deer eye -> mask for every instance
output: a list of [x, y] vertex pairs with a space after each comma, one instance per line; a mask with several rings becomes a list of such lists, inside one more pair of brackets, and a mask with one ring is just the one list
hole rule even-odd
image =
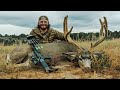
[[81, 58], [84, 59], [91, 59], [91, 57], [88, 53], [87, 55], [81, 55]]
[[81, 55], [82, 60], [83, 59], [86, 59], [85, 55]]
[[89, 55], [86, 56], [88, 57], [86, 58], [91, 59], [91, 56]]
[[81, 54], [79, 57], [80, 60], [82, 60]]

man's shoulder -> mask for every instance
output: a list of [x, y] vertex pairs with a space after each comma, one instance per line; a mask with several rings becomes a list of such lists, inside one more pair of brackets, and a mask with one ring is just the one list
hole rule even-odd
[[32, 28], [32, 29], [30, 33], [31, 34], [38, 33], [38, 29], [39, 28], [36, 27]]
[[30, 32], [35, 32], [39, 30], [37, 29], [39, 28], [35, 27], [31, 29], [33, 30]]
[[31, 30], [34, 31], [39, 30], [37, 29], [39, 28], [35, 27]]
[[60, 32], [58, 30], [51, 28], [48, 30], [51, 32]]
[[51, 31], [55, 31], [56, 30], [52, 28], [48, 29]]

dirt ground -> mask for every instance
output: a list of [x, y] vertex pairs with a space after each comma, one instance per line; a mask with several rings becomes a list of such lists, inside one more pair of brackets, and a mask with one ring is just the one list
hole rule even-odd
[[68, 61], [67, 63], [65, 62], [61, 63], [60, 65], [56, 66], [56, 68], [60, 68], [55, 72], [50, 73], [46, 73], [42, 67], [38, 68], [31, 68], [33, 67], [28, 68], [27, 66], [23, 67], [19, 67], [19, 68], [16, 66], [15, 65], [11, 67], [12, 66], [8, 66], [7, 65], [6, 70], [1, 71], [0, 74], [0, 78], [3, 79], [120, 79], [120, 72], [116, 70], [115, 69], [113, 73], [113, 70], [102, 70], [102, 72], [98, 72], [94, 71], [90, 72], [84, 72], [81, 68], [75, 67], [70, 63]]

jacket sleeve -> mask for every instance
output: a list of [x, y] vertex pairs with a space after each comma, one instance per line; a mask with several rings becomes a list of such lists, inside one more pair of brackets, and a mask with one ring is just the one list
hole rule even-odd
[[54, 41], [54, 39], [62, 40], [65, 41], [64, 34], [56, 30], [52, 30], [50, 34], [49, 40], [50, 42]]
[[36, 35], [33, 30], [34, 30], [33, 28], [32, 31], [31, 30], [30, 35]]
[[62, 32], [56, 31], [56, 38], [59, 40], [65, 40], [64, 35]]
[[36, 36], [34, 37], [36, 38], [40, 38], [38, 36], [34, 31], [34, 29], [32, 29], [31, 33], [30, 31], [30, 35]]

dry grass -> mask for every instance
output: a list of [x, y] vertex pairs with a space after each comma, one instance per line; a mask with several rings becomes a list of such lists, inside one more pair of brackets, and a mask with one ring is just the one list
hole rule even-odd
[[[37, 69], [38, 68], [30, 68], [26, 66], [21, 68], [16, 65], [12, 64], [10, 64], [8, 65], [5, 61], [5, 55], [15, 48], [15, 46], [4, 46], [0, 45], [0, 78], [5, 79], [114, 79], [120, 79], [120, 39], [114, 39], [116, 40], [111, 40], [105, 41], [95, 48], [95, 51], [100, 51], [105, 52], [105, 56], [106, 54], [107, 56], [106, 60], [109, 60], [111, 64], [109, 68], [105, 68], [100, 71], [102, 72], [98, 72], [95, 70], [92, 72], [87, 72], [87, 73], [82, 70], [80, 69], [82, 68], [77, 68], [73, 66], [70, 62], [66, 62], [62, 63], [60, 64], [62, 65], [57, 67], [62, 67], [56, 72], [48, 74], [44, 72], [45, 71], [41, 68]], [[91, 42], [78, 42], [78, 44], [82, 46], [82, 47], [89, 48]], [[97, 66], [100, 62], [99, 62], [95, 65]]]

